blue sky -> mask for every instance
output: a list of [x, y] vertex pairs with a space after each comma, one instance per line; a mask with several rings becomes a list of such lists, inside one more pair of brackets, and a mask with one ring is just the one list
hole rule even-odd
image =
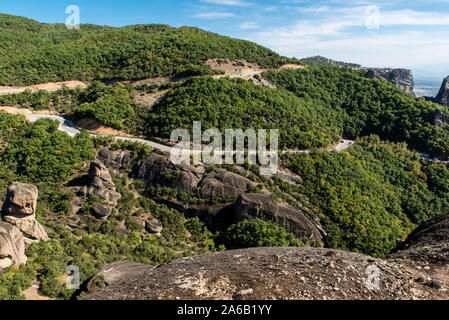
[[287, 56], [303, 57], [315, 55], [323, 55], [334, 59], [357, 63], [367, 66], [383, 67], [387, 66], [411, 68], [419, 78], [430, 78], [437, 79], [449, 75], [449, 0], [429, 0], [425, 1], [407, 0], [379, 0], [375, 1], [355, 0], [281, 0], [277, 1], [257, 0], [193, 0], [189, 1], [161, 0], [94, 1], [82, 0], [61, 1], [39, 0], [14, 0], [0, 3], [0, 12], [24, 16], [43, 22], [55, 22], [64, 23], [67, 16], [65, 10], [68, 5], [77, 5], [80, 9], [81, 23], [88, 23], [117, 26], [148, 23], [162, 23], [174, 26], [191, 25], [222, 34], [254, 41]]

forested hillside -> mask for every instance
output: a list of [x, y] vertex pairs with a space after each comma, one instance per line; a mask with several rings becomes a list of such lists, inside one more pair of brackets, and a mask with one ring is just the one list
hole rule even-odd
[[189, 27], [175, 28], [165, 25], [140, 25], [117, 28], [81, 25], [80, 30], [68, 30], [64, 24], [42, 24], [25, 18], [0, 14], [0, 85], [22, 85], [69, 80], [80, 80], [139, 79], [166, 76], [185, 76], [215, 73], [204, 63], [210, 58], [225, 58], [233, 60], [243, 59], [267, 68], [278, 67], [292, 60], [280, 56], [272, 51], [248, 41], [238, 40]]
[[334, 123], [337, 114], [333, 112], [326, 112], [327, 110], [319, 105], [313, 105], [310, 100], [299, 99], [289, 92], [269, 89], [241, 79], [223, 79], [215, 80], [210, 77], [190, 79], [169, 92], [159, 104], [151, 110], [148, 126], [150, 135], [158, 135], [169, 138], [172, 131], [178, 128], [184, 128], [192, 130], [193, 121], [202, 121], [203, 130], [211, 128], [219, 128], [223, 133], [227, 129], [235, 128], [280, 129], [280, 146], [284, 148], [307, 149], [317, 147], [326, 147], [338, 139], [340, 133]]
[[311, 100], [327, 109], [327, 113], [337, 113], [336, 119], [342, 119], [342, 121], [335, 121], [335, 125], [339, 127], [347, 138], [354, 138], [376, 133], [384, 140], [408, 143], [410, 147], [430, 153], [434, 155], [447, 158], [449, 154], [449, 128], [437, 128], [434, 124], [436, 109], [442, 107], [424, 100], [415, 98], [383, 80], [366, 78], [366, 71], [360, 71], [331, 67], [315, 67], [305, 70], [287, 70], [266, 72], [264, 76], [280, 88], [284, 88], [302, 99]]

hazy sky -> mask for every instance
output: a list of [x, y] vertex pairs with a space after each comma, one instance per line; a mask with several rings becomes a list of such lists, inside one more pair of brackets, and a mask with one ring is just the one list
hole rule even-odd
[[303, 57], [315, 55], [321, 55], [339, 60], [358, 63], [367, 66], [385, 67], [386, 66], [411, 68], [418, 77], [442, 78], [449, 75], [449, 0], [387, 0], [370, 1], [358, 0], [281, 0], [277, 1], [259, 0], [194, 0], [190, 1], [160, 0], [94, 1], [90, 0], [57, 1], [41, 0], [14, 0], [0, 3], [0, 12], [25, 16], [43, 22], [65, 22], [66, 16], [65, 10], [68, 5], [76, 5], [80, 7], [81, 23], [88, 23], [117, 26], [148, 23], [162, 23], [174, 26], [191, 25], [222, 34], [254, 41], [287, 56]]

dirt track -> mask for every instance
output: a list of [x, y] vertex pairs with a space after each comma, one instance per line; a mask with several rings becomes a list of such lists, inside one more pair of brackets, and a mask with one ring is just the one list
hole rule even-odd
[[5, 94], [15, 94], [23, 92], [27, 90], [34, 92], [41, 90], [52, 92], [56, 91], [60, 89], [64, 86], [68, 87], [70, 89], [74, 89], [79, 86], [85, 89], [88, 85], [80, 81], [66, 81], [64, 82], [52, 82], [48, 83], [29, 86], [15, 87], [4, 86], [0, 86], [0, 95]]

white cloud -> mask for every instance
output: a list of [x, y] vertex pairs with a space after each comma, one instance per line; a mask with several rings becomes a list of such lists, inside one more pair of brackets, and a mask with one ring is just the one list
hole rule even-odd
[[205, 13], [201, 13], [194, 15], [195, 18], [212, 19], [229, 18], [236, 17], [236, 15], [232, 13], [228, 12], [209, 12]]
[[249, 4], [249, 3], [244, 1], [238, 0], [203, 0], [201, 1], [205, 2], [222, 5], [235, 6], [248, 6]]
[[410, 10], [380, 10], [380, 30], [367, 30], [366, 25], [367, 19], [366, 6], [347, 8], [328, 9], [327, 7], [320, 6], [315, 8], [315, 12], [309, 7], [309, 14], [302, 15], [305, 19], [297, 21], [289, 26], [268, 28], [261, 31], [252, 31], [246, 38], [266, 46], [284, 55], [290, 56], [303, 57], [314, 55], [321, 55], [340, 60], [358, 63], [367, 66], [383, 67], [387, 66], [411, 68], [415, 66], [434, 65], [440, 64], [442, 68], [448, 69], [449, 57], [449, 27], [449, 14], [441, 12], [422, 12]]
[[242, 30], [255, 30], [260, 29], [259, 25], [257, 23], [249, 21], [250, 22], [245, 22], [238, 27]]

